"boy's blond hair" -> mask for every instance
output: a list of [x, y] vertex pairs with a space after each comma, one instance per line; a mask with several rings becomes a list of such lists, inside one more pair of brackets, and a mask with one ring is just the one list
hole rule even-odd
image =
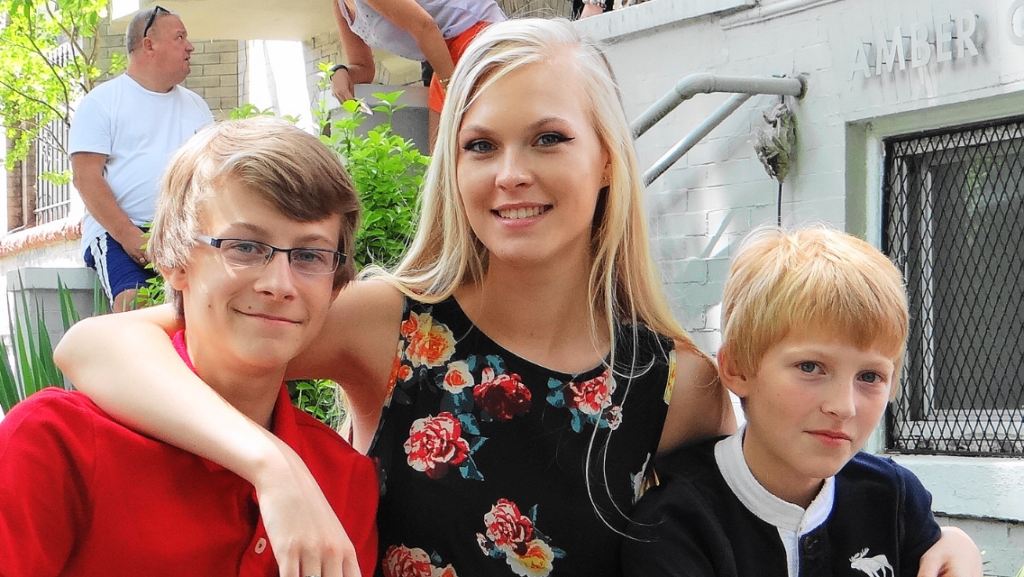
[[745, 375], [756, 375], [766, 352], [794, 330], [820, 330], [864, 349], [871, 347], [892, 352], [895, 365], [893, 395], [897, 388], [908, 332], [908, 306], [902, 276], [890, 260], [873, 246], [848, 234], [822, 227], [791, 231], [771, 228], [754, 231], [743, 243], [730, 268], [723, 299], [722, 318], [723, 349], [733, 368]]
[[[351, 255], [355, 230], [358, 223], [359, 204], [352, 182], [337, 156], [316, 138], [284, 120], [270, 117], [257, 117], [248, 119], [219, 122], [203, 129], [187, 141], [172, 157], [164, 174], [148, 247], [149, 260], [162, 269], [171, 269], [188, 263], [196, 242], [194, 235], [199, 232], [204, 201], [227, 177], [242, 185], [256, 197], [267, 201], [286, 217], [298, 222], [316, 222], [337, 214], [342, 221], [337, 250], [349, 256], [335, 272], [334, 288], [339, 288], [353, 278], [355, 271]], [[181, 310], [179, 293], [166, 284], [167, 300]]]

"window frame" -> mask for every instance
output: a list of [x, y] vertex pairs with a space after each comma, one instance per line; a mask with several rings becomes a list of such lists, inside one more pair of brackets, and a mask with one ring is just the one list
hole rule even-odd
[[[891, 134], [877, 138], [883, 156], [879, 168], [881, 198], [880, 233], [883, 249], [888, 255], [917, 253], [916, 263], [906, 256], [903, 268], [915, 265], [921, 269], [913, 275], [904, 270], [908, 283], [916, 276], [920, 277], [922, 295], [936, 295], [935, 254], [936, 218], [934, 173], [928, 168], [932, 155], [953, 149], [993, 144], [1013, 140], [1024, 146], [1024, 117], [1016, 116], [922, 131]], [[910, 303], [911, 324], [918, 324], [922, 333], [918, 352], [921, 358], [921, 384], [907, 383], [909, 371], [905, 371], [900, 393], [887, 410], [885, 444], [887, 450], [908, 454], [959, 456], [1024, 457], [1024, 409], [989, 409], [937, 408], [933, 406], [939, 377], [936, 373], [940, 368], [936, 362], [935, 310], [934, 299], [923, 298]], [[894, 219], [891, 194], [917, 195], [916, 204], [920, 214], [907, 210], [900, 211], [898, 223], [903, 231], [909, 230], [909, 223], [916, 218], [919, 230], [927, 233], [923, 237], [908, 243], [905, 237], [897, 237], [888, 231]], [[914, 153], [890, 158], [895, 144], [924, 139], [915, 145]], [[919, 184], [901, 192], [893, 191], [892, 182]], [[917, 177], [909, 175], [911, 155], [917, 161], [926, 160], [916, 169]], [[889, 167], [899, 171], [900, 177], [890, 178]], [[1012, 135], [1004, 128], [1017, 124], [1016, 132]], [[1024, 167], [1016, 166], [1021, 175], [1020, 182], [1024, 183]], [[964, 143], [966, 133], [973, 133], [969, 144]], [[893, 406], [898, 406], [905, 419], [901, 420]], [[938, 429], [939, 435], [929, 434], [931, 429]], [[1003, 446], [998, 450], [991, 449], [1000, 442]], [[950, 430], [954, 433], [947, 435], [940, 434]], [[917, 412], [920, 418], [911, 418]]]

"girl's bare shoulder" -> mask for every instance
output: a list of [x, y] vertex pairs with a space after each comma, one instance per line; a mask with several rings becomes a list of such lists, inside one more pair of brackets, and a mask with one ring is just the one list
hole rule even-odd
[[737, 425], [728, 393], [718, 377], [717, 367], [711, 358], [699, 350], [691, 343], [676, 342], [676, 362], [674, 383], [670, 384], [672, 390], [668, 413], [659, 446], [659, 451], [669, 450], [685, 442], [708, 436], [733, 432]]

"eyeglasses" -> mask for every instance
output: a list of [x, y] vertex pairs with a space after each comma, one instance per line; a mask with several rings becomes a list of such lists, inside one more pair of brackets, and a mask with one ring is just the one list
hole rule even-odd
[[305, 247], [298, 247], [287, 249], [280, 248], [254, 240], [222, 238], [215, 238], [197, 233], [194, 238], [215, 248], [219, 249], [223, 259], [229, 264], [242, 267], [266, 266], [278, 252], [287, 254], [291, 269], [297, 273], [312, 275], [324, 275], [334, 273], [340, 264], [346, 261], [346, 255], [340, 252], [331, 250]]
[[158, 5], [154, 7], [152, 13], [148, 19], [143, 31], [142, 37], [146, 37], [149, 31], [152, 27], [158, 14], [162, 13], [170, 13], [170, 11]]

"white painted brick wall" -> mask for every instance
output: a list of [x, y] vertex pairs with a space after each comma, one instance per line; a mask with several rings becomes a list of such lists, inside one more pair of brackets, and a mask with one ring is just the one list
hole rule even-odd
[[[808, 75], [809, 95], [795, 106], [798, 116], [797, 158], [783, 189], [783, 223], [791, 225], [820, 221], [845, 229], [848, 194], [880, 194], [879, 190], [847, 191], [847, 124], [1019, 89], [1024, 73], [1024, 47], [1013, 46], [1004, 32], [1008, 2], [1001, 0], [901, 0], [845, 0], [803, 3], [812, 7], [772, 18], [757, 18], [784, 4], [792, 6], [800, 2], [763, 2], [760, 8], [672, 21], [670, 0], [654, 0], [644, 5], [646, 14], [633, 16], [629, 7], [616, 16], [624, 30], [633, 25], [629, 19], [650, 18], [655, 11], [667, 19], [649, 34], [618, 35], [594, 24], [579, 24], [588, 30], [614, 38], [608, 52], [624, 91], [629, 116], [634, 118], [688, 74], [705, 72], [732, 76]], [[754, 153], [752, 144], [763, 114], [777, 99], [773, 96], [754, 96], [650, 187], [648, 202], [655, 251], [676, 313], [692, 331], [716, 331], [718, 323], [707, 320], [707, 312], [717, 305], [731, 245], [756, 226], [775, 223], [777, 184], [769, 178]], [[865, 79], [853, 66], [857, 45], [890, 36], [897, 25], [908, 36], [911, 24], [923, 21], [934, 33], [935, 21], [970, 8], [981, 18], [976, 37], [983, 52], [980, 58], [937, 63], [933, 54], [929, 67]], [[725, 95], [696, 95], [637, 141], [642, 166], [648, 167], [727, 99]], [[672, 55], [651, 66], [651, 54]], [[708, 259], [708, 268], [694, 267], [694, 259]], [[713, 255], [703, 255], [714, 239]], [[1003, 52], [1014, 57], [1004, 61]]]

